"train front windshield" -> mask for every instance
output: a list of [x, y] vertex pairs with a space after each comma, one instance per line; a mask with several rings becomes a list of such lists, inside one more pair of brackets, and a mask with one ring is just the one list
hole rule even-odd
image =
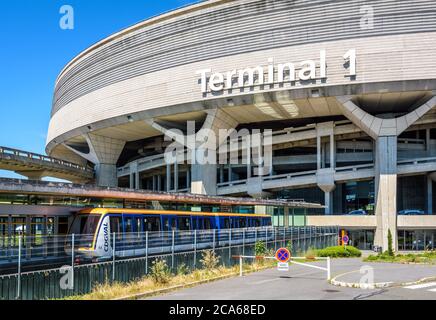
[[70, 230], [70, 234], [83, 235], [94, 235], [101, 217], [101, 215], [79, 215], [75, 217]]
[[70, 229], [69, 233], [75, 235], [75, 246], [78, 247], [91, 248], [93, 243], [94, 235], [97, 230], [101, 216], [102, 215], [83, 214], [85, 215], [77, 215], [74, 219]]

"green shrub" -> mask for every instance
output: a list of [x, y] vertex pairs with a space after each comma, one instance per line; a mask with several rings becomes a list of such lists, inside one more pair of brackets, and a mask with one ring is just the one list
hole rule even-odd
[[388, 230], [388, 246], [387, 255], [390, 256], [394, 256], [393, 247], [393, 243], [392, 234], [389, 228]]
[[190, 271], [189, 269], [185, 263], [181, 263], [177, 268], [177, 275], [185, 275], [189, 273]]
[[154, 260], [150, 269], [150, 275], [153, 281], [158, 284], [165, 284], [169, 282], [171, 274], [169, 269], [165, 260], [155, 259], [157, 260]]
[[329, 247], [322, 249], [316, 250], [316, 255], [320, 257], [330, 257], [334, 258], [345, 257], [361, 257], [361, 251], [354, 247], [350, 246], [335, 246], [333, 247]]
[[203, 253], [202, 258], [200, 261], [204, 269], [209, 270], [215, 269], [218, 266], [220, 257], [216, 255], [214, 251], [212, 250], [208, 250]]
[[255, 245], [255, 255], [258, 256], [265, 256], [266, 252], [267, 254], [267, 249], [265, 243], [261, 241], [257, 241]]

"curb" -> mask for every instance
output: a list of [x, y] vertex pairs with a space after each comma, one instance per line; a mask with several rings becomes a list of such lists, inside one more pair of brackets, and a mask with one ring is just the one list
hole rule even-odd
[[329, 281], [329, 283], [335, 286], [341, 287], [356, 288], [365, 290], [376, 289], [381, 289], [385, 288], [394, 287], [414, 285], [436, 280], [436, 276], [423, 278], [416, 281], [408, 282], [389, 282], [367, 283], [348, 282], [336, 280], [338, 278], [351, 273], [357, 272], [357, 270], [338, 275]]
[[[167, 293], [175, 290], [189, 288], [199, 285], [208, 283], [234, 277], [239, 275], [239, 271], [238, 273], [234, 273], [209, 279], [202, 280], [184, 284], [174, 286], [146, 292], [112, 299], [110, 299], [114, 301], [131, 300], [135, 300]], [[266, 270], [271, 268], [269, 267], [264, 267], [257, 270], [249, 271], [244, 272], [244, 275], [256, 272]]]

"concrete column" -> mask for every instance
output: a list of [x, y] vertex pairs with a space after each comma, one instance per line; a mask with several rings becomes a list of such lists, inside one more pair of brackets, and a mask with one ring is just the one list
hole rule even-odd
[[[217, 195], [217, 164], [211, 164], [207, 163], [205, 164], [193, 164], [191, 167], [192, 174], [191, 189], [191, 193], [195, 194], [212, 195]], [[199, 154], [204, 152], [204, 150], [197, 150], [198, 155]]]
[[186, 178], [187, 184], [186, 188], [190, 189], [191, 187], [191, 171], [189, 167], [187, 170], [187, 174]]
[[433, 214], [433, 204], [432, 199], [433, 187], [432, 189], [433, 184], [433, 180], [429, 174], [427, 177], [427, 214]]
[[333, 132], [331, 135], [330, 133], [330, 167], [334, 169], [336, 166], [335, 160], [336, 156], [335, 140]]
[[89, 133], [86, 137], [90, 151], [91, 159], [92, 157], [95, 164], [96, 174], [96, 181], [98, 186], [114, 187], [118, 187], [117, 169], [116, 164], [122, 151], [123, 151], [125, 145], [125, 141], [110, 138]]
[[377, 226], [375, 236], [375, 244], [382, 247], [384, 251], [388, 249], [388, 230], [390, 230], [392, 235], [393, 245], [394, 250], [397, 250], [397, 136], [382, 136], [377, 138], [376, 142], [375, 159], [375, 193]]
[[174, 168], [174, 191], [176, 192], [178, 191], [179, 177], [178, 163], [176, 162], [175, 161]]
[[135, 174], [135, 189], [137, 190], [141, 189], [141, 184], [140, 173], [137, 171]]
[[284, 210], [284, 227], [289, 227], [290, 208], [289, 207], [285, 207]]
[[153, 175], [152, 180], [152, 190], [155, 191], [156, 191], [156, 185], [157, 187], [156, 181], [156, 177], [157, 176]]
[[131, 189], [135, 189], [135, 173], [131, 172], [129, 176], [129, 188]]
[[169, 192], [171, 191], [171, 165], [169, 164], [167, 164], [166, 169], [166, 191]]
[[228, 180], [229, 182], [232, 181], [232, 166], [229, 162], [228, 169]]
[[96, 183], [98, 186], [107, 187], [117, 187], [118, 185], [117, 168], [115, 164], [96, 164], [95, 167]]
[[426, 148], [427, 156], [430, 156], [430, 144], [431, 140], [430, 135], [430, 130], [428, 127], [426, 130]]
[[328, 215], [332, 215], [333, 213], [333, 192], [326, 192], [324, 193], [325, 197], [325, 214]]
[[223, 183], [224, 181], [224, 167], [222, 164], [220, 167], [220, 183]]
[[158, 175], [157, 178], [157, 191], [162, 191], [162, 185], [161, 187], [162, 182], [161, 175]]
[[321, 162], [321, 148], [322, 150], [321, 141], [321, 136], [319, 135], [317, 135], [317, 168], [319, 171], [322, 167]]

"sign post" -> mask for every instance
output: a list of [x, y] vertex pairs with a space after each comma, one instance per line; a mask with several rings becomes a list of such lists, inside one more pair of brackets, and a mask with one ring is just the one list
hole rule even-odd
[[276, 252], [275, 257], [278, 262], [277, 269], [279, 271], [289, 271], [289, 264], [288, 262], [291, 258], [291, 252], [286, 248], [279, 248]]
[[349, 241], [349, 237], [346, 235], [345, 234], [342, 238], [342, 243], [343, 241], [344, 249], [346, 247]]

